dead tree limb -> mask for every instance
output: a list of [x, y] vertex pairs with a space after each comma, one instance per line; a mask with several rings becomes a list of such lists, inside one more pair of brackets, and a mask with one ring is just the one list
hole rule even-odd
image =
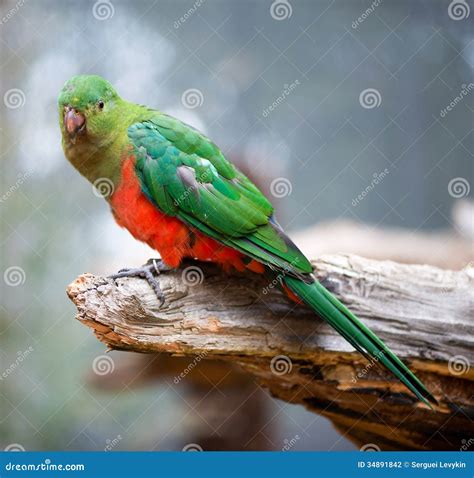
[[305, 307], [292, 304], [272, 284], [253, 274], [226, 276], [212, 265], [199, 263], [161, 276], [159, 281], [167, 299], [161, 310], [153, 293], [145, 281], [138, 279], [112, 280], [87, 274], [81, 276], [68, 287], [68, 294], [78, 309], [77, 319], [94, 330], [95, 335], [110, 348], [148, 353], [163, 352], [175, 355], [194, 356], [233, 361], [252, 374], [277, 397], [288, 402], [303, 404], [310, 409], [327, 417], [358, 444], [373, 443], [382, 449], [461, 449], [474, 434], [474, 316], [474, 270], [472, 266], [460, 271], [448, 271], [429, 266], [400, 264], [345, 255], [333, 255], [314, 260], [317, 276], [401, 357], [409, 364], [441, 403], [434, 412], [415, 400], [397, 380], [355, 352], [343, 339]]

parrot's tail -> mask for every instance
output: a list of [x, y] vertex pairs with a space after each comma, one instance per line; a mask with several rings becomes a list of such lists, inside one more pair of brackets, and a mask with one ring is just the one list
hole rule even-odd
[[369, 359], [378, 361], [388, 369], [422, 401], [431, 408], [430, 403], [437, 404], [436, 400], [419, 380], [387, 346], [346, 307], [334, 296], [318, 282], [307, 283], [295, 278], [287, 276], [282, 279], [288, 288], [305, 303], [313, 309], [355, 348]]

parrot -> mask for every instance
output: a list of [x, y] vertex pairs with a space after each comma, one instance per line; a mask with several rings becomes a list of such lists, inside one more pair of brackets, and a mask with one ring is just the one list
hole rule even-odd
[[145, 278], [155, 292], [162, 306], [164, 299], [157, 278], [161, 272], [179, 267], [185, 259], [216, 263], [225, 271], [236, 270], [271, 275], [291, 300], [307, 305], [364, 356], [384, 366], [416, 396], [418, 400], [431, 408], [437, 401], [410, 369], [365, 325], [314, 276], [312, 264], [285, 233], [277, 221], [272, 204], [258, 188], [226, 158], [220, 148], [206, 136], [191, 126], [163, 112], [122, 99], [110, 83], [98, 75], [79, 75], [71, 78], [64, 85], [58, 97], [59, 120], [65, 157], [93, 186], [108, 185], [110, 194], [104, 196], [118, 225], [128, 230], [134, 238], [147, 244], [159, 253], [161, 259], [149, 261], [141, 267], [122, 270], [110, 277], [115, 279], [128, 276]]

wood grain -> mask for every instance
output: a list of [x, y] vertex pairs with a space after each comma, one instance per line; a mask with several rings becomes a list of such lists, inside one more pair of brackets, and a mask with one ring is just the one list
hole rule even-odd
[[331, 419], [338, 428], [360, 445], [371, 442], [383, 449], [459, 449], [473, 436], [474, 392], [474, 270], [472, 266], [459, 271], [448, 271], [429, 266], [400, 264], [389, 261], [377, 261], [349, 255], [330, 255], [313, 261], [318, 278], [346, 304], [403, 359], [409, 364], [441, 403], [434, 412], [421, 404], [393, 377], [355, 352], [343, 339], [305, 307], [292, 304], [270, 283], [260, 276], [249, 274], [225, 275], [212, 265], [199, 263], [188, 264], [184, 269], [164, 274], [159, 279], [167, 300], [161, 309], [147, 282], [140, 279], [113, 280], [88, 274], [82, 275], [68, 287], [68, 293], [78, 310], [77, 319], [94, 330], [95, 335], [110, 348], [150, 353], [159, 352], [224, 360], [239, 364], [268, 388], [272, 394], [288, 402], [300, 404]]

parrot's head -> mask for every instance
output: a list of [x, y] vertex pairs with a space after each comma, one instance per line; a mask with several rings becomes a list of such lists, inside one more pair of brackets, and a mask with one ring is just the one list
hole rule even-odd
[[122, 101], [111, 84], [100, 76], [92, 75], [80, 75], [72, 78], [66, 82], [60, 93], [58, 101], [60, 126], [65, 144], [72, 145], [83, 142], [96, 144], [109, 138], [114, 133], [117, 116], [117, 108]]
[[78, 75], [66, 82], [61, 91], [58, 99], [59, 119], [65, 156], [80, 173], [92, 182], [99, 178], [108, 178], [115, 181], [120, 177], [122, 153], [129, 145], [127, 132], [130, 125], [137, 121], [149, 116], [148, 109], [144, 106], [131, 103], [121, 98], [109, 82], [99, 76], [93, 75]]

